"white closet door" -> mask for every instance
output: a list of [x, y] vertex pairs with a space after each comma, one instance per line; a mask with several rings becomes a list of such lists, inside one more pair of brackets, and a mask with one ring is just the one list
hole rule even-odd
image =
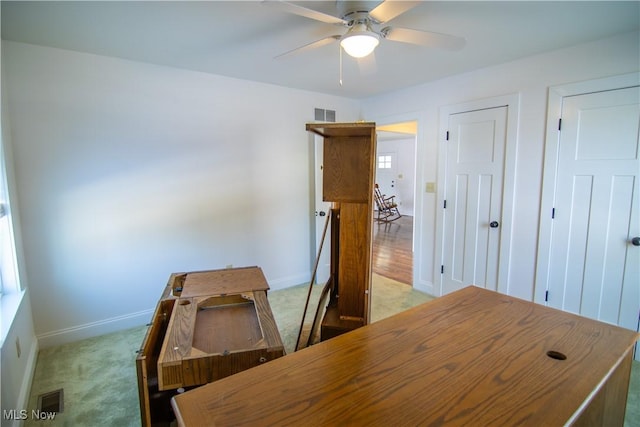
[[494, 290], [498, 290], [498, 280], [500, 257], [500, 246], [502, 227], [502, 204], [506, 141], [507, 115], [508, 108], [505, 106], [453, 114], [449, 115], [446, 169], [443, 250], [442, 283], [442, 295], [472, 284]]
[[640, 235], [639, 201], [638, 197], [639, 153], [640, 90], [635, 87], [564, 97], [562, 105], [562, 117], [558, 151], [557, 174], [547, 284], [547, 301], [550, 306], [632, 329], [637, 329], [640, 306], [640, 247], [633, 244], [634, 238]]

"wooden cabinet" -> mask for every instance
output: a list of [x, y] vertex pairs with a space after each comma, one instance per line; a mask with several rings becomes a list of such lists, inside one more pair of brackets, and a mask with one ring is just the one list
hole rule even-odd
[[375, 123], [323, 123], [321, 124], [307, 124], [307, 130], [323, 137], [323, 201], [332, 202], [331, 225], [331, 274], [332, 290], [320, 332], [322, 341], [370, 323], [370, 300], [372, 245], [373, 197], [376, 145]]
[[170, 398], [181, 391], [212, 382], [277, 358], [284, 355], [284, 348], [265, 293], [269, 288], [261, 269], [257, 267], [240, 268], [172, 274], [158, 304], [136, 361], [142, 422], [144, 426], [163, 425], [172, 421], [173, 415], [170, 408]]

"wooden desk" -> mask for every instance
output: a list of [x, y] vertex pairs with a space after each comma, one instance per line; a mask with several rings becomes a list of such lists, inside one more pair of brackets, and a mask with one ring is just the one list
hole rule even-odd
[[566, 313], [475, 287], [469, 287], [407, 311], [246, 371], [174, 397], [171, 402], [180, 426], [294, 425], [315, 426], [346, 425], [471, 425], [475, 426], [512, 425], [548, 426], [575, 425], [623, 425], [631, 363], [632, 347], [639, 335], [635, 332]]

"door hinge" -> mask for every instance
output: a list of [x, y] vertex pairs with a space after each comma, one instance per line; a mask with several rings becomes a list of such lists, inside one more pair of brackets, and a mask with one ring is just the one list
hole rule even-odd
[[444, 265], [441, 265], [441, 268], [440, 273], [443, 274], [444, 274]]
[[552, 213], [551, 218], [554, 219], [555, 217], [555, 208], [552, 208]]
[[447, 202], [445, 198], [443, 205], [443, 208], [446, 209], [447, 207]]
[[449, 131], [446, 131], [446, 140], [449, 141]]
[[558, 131], [561, 131], [562, 120], [563, 119], [559, 118], [558, 123]]
[[545, 302], [548, 302], [549, 291], [547, 289], [545, 292]]

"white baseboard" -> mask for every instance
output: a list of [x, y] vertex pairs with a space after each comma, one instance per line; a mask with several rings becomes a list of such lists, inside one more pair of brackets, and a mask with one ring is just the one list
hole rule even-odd
[[432, 282], [419, 281], [415, 283], [414, 284], [414, 289], [428, 294], [436, 297], [436, 293], [434, 291], [434, 286]]
[[306, 272], [295, 275], [275, 280], [268, 281], [271, 292], [272, 291], [283, 289], [302, 284], [308, 284], [310, 279], [310, 272]]
[[151, 321], [153, 315], [154, 309], [151, 309], [86, 324], [37, 335], [38, 343], [41, 349], [64, 344], [109, 333], [118, 331], [143, 325]]
[[[153, 315], [154, 309], [151, 309], [142, 311], [86, 324], [44, 333], [36, 336], [41, 349], [68, 343], [130, 328], [143, 325], [151, 321]], [[309, 282], [309, 273], [306, 272], [295, 275], [275, 280], [269, 282], [270, 289], [274, 290], [282, 289]]]

